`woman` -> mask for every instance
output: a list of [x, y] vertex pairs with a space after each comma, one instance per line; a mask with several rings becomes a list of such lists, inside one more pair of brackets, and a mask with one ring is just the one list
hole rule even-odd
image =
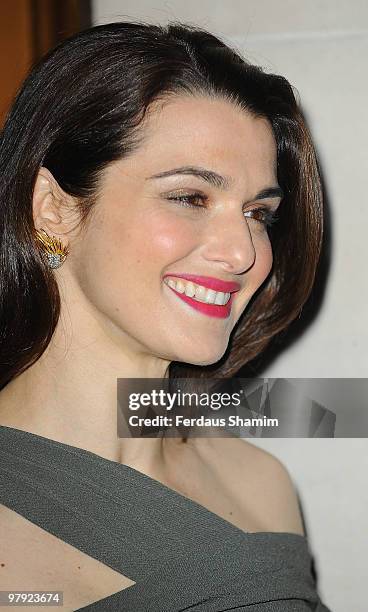
[[116, 23], [88, 29], [55, 48], [29, 75], [8, 116], [1, 140], [1, 385], [0, 402], [1, 460], [2, 589], [64, 590], [64, 609], [146, 611], [181, 610], [326, 610], [316, 592], [296, 494], [287, 471], [274, 457], [239, 439], [129, 439], [116, 438], [116, 378], [231, 377], [297, 316], [312, 288], [322, 235], [320, 182], [313, 147], [289, 83], [282, 77], [262, 73], [209, 33], [177, 23], [164, 27], [135, 23]]

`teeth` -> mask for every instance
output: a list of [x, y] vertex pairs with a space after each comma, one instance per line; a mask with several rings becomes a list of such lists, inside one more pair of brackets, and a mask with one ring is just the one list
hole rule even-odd
[[215, 299], [214, 303], [218, 305], [224, 305], [227, 301], [227, 297], [224, 301], [224, 295], [231, 295], [229, 294], [223, 294], [218, 292], [215, 297]]
[[188, 297], [192, 297], [196, 295], [195, 294], [196, 290], [194, 284], [191, 282], [190, 282], [186, 284], [185, 289], [185, 293]]
[[189, 297], [191, 297], [197, 301], [205, 303], [220, 305], [224, 305], [230, 300], [230, 293], [217, 292], [211, 289], [207, 289], [206, 287], [190, 282], [179, 280], [181, 279], [175, 280], [171, 278], [165, 278], [164, 282], [179, 293], [184, 293]]
[[205, 302], [208, 303], [215, 303], [216, 293], [214, 290], [208, 289], [207, 290], [205, 296]]
[[206, 302], [206, 301], [205, 297], [208, 290], [204, 287], [200, 285], [196, 285], [195, 290], [195, 298], [199, 300], [200, 301]]
[[185, 287], [183, 282], [179, 280], [179, 281], [176, 282], [176, 291], [178, 291], [180, 293], [184, 293], [185, 291]]

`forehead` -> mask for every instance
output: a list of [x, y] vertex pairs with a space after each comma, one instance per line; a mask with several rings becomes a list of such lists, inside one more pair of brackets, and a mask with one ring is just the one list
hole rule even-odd
[[270, 122], [265, 118], [257, 118], [227, 100], [200, 96], [183, 96], [171, 98], [162, 104], [154, 103], [144, 121], [143, 128], [144, 139], [137, 153], [142, 169], [146, 167], [150, 170], [154, 167], [159, 171], [171, 167], [173, 160], [179, 165], [189, 164], [202, 166], [233, 177], [236, 182], [244, 180], [248, 183], [271, 180], [276, 176], [276, 145]]

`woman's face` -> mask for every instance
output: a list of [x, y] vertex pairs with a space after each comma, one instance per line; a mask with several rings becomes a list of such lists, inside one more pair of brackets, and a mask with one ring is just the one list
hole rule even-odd
[[[222, 357], [228, 344], [230, 334], [254, 293], [270, 273], [272, 262], [272, 252], [264, 220], [280, 203], [276, 172], [276, 146], [270, 126], [265, 119], [256, 119], [226, 100], [184, 96], [171, 99], [162, 106], [153, 107], [145, 122], [144, 141], [134, 154], [109, 166], [103, 175], [99, 197], [84, 233], [71, 244], [68, 266], [77, 283], [79, 299], [87, 300], [95, 315], [117, 342], [141, 354], [202, 365], [214, 363]], [[196, 284], [180, 278], [184, 275], [196, 275]]]

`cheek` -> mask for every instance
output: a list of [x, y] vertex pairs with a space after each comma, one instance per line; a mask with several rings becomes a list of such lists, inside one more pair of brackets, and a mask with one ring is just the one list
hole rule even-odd
[[172, 217], [162, 216], [150, 220], [150, 222], [142, 224], [139, 233], [133, 241], [134, 243], [133, 249], [135, 254], [135, 259], [137, 263], [143, 263], [157, 266], [166, 266], [187, 255], [193, 247], [194, 243], [193, 227], [188, 228], [188, 224], [180, 222]]
[[254, 241], [254, 245], [256, 252], [256, 259], [255, 272], [257, 285], [260, 285], [266, 278], [270, 272], [272, 267], [273, 259], [272, 249], [270, 241], [268, 236], [266, 232], [262, 235], [258, 236]]

